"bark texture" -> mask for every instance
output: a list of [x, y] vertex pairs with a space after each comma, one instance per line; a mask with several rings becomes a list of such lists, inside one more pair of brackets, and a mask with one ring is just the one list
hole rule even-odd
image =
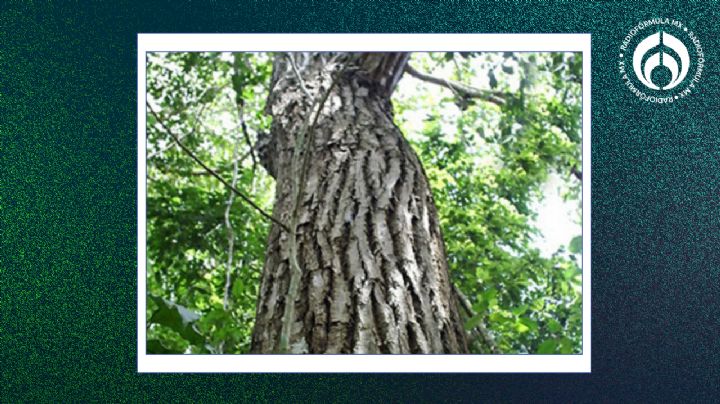
[[[425, 174], [416, 155], [393, 122], [389, 98], [407, 63], [407, 55], [402, 53], [332, 54], [307, 53], [276, 57], [267, 110], [273, 117], [271, 133], [259, 142], [259, 155], [266, 168], [276, 179], [276, 196], [273, 214], [282, 224], [296, 223], [294, 237], [274, 223], [270, 233], [258, 301], [252, 348], [255, 353], [278, 352], [287, 303], [294, 305], [289, 323], [289, 351], [295, 353], [463, 353], [467, 351], [464, 332], [449, 279], [443, 241], [433, 200]], [[301, 269], [296, 296], [288, 298], [293, 270], [291, 260], [291, 239], [296, 239], [297, 261]], [[307, 126], [301, 157], [307, 159], [304, 177], [293, 163], [299, 134], [303, 133], [303, 125]], [[314, 127], [308, 115], [324, 92], [328, 95]], [[294, 191], [299, 191], [296, 209], [293, 200]]]

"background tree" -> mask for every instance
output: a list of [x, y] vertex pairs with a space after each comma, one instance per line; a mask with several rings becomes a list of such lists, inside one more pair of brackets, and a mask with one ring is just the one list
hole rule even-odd
[[[409, 66], [393, 95], [394, 120], [420, 158], [414, 163], [409, 145], [405, 150], [410, 165], [424, 166], [443, 230], [450, 274], [457, 293], [450, 288], [438, 289], [447, 294], [448, 313], [459, 306], [471, 352], [576, 352], [581, 350], [579, 244], [577, 237], [551, 255], [539, 252], [535, 214], [549, 176], [562, 178], [565, 197], [579, 208], [580, 78], [579, 54], [414, 54]], [[264, 310], [262, 299], [288, 287], [290, 270], [271, 263], [261, 290], [259, 281], [270, 221], [243, 201], [233, 200], [231, 191], [178, 148], [168, 132], [173, 132], [195, 156], [284, 224], [292, 216], [293, 182], [282, 175], [294, 161], [291, 149], [267, 154], [268, 147], [278, 147], [277, 134], [289, 127], [275, 116], [271, 132], [272, 105], [288, 105], [288, 100], [268, 104], [271, 114], [263, 114], [269, 84], [296, 102], [291, 126], [314, 125], [306, 116], [325, 94], [324, 114], [341, 112], [342, 97], [333, 97], [327, 89], [342, 95], [343, 84], [381, 82], [381, 76], [361, 77], [368, 58], [341, 72], [347, 61], [332, 55], [318, 56], [317, 66], [297, 54], [296, 69], [285, 54], [151, 54], [148, 65], [149, 104], [164, 126], [150, 114], [148, 134], [148, 230], [149, 352], [248, 352], [257, 296], [261, 296], [254, 348], [260, 351], [278, 350], [285, 302]], [[368, 295], [349, 293], [352, 326], [332, 337], [327, 321], [333, 302], [313, 300], [313, 288], [328, 287], [328, 270], [315, 270], [302, 277], [288, 345], [299, 351], [461, 351], [461, 345], [447, 344], [447, 335], [434, 341], [408, 320], [407, 337], [378, 333], [384, 320], [362, 329], [362, 319], [399, 318], [386, 296], [387, 284]], [[337, 169], [338, 153], [354, 156], [362, 147], [338, 143], [309, 160], [308, 172]], [[298, 253], [322, 245], [311, 242], [320, 221], [298, 215]], [[277, 222], [269, 237], [267, 260], [284, 260], [283, 232]], [[307, 137], [320, 143], [333, 138], [330, 120], [320, 116]], [[372, 169], [353, 181], [338, 181], [338, 188], [352, 182], [352, 193], [363, 183], [370, 196], [377, 188]], [[367, 275], [367, 263], [384, 256], [382, 248], [374, 247], [353, 265]], [[329, 192], [315, 192], [320, 201], [299, 197], [307, 212], [320, 211]], [[270, 79], [273, 58], [284, 65], [284, 85]], [[273, 181], [257, 164], [263, 159], [278, 179], [278, 197], [273, 196]], [[357, 212], [378, 212], [358, 204], [351, 211], [352, 224], [363, 223]], [[348, 225], [345, 240], [360, 239], [367, 233]], [[371, 167], [372, 149], [368, 147], [356, 167]], [[345, 251], [363, 255], [361, 244], [346, 242]], [[454, 315], [447, 316], [448, 328], [461, 340]], [[332, 181], [303, 181], [306, 187], [332, 186]], [[366, 275], [342, 278], [373, 285]], [[255, 156], [250, 146], [259, 140], [264, 153]], [[302, 268], [323, 263], [321, 258], [298, 263]], [[362, 305], [368, 297], [374, 309], [391, 308], [384, 314]], [[288, 137], [281, 142], [293, 149], [295, 138]], [[367, 129], [362, 123], [333, 123]], [[428, 315], [419, 296], [419, 315]], [[380, 103], [372, 114], [390, 110]], [[316, 70], [321, 68], [323, 80], [315, 81]], [[273, 199], [286, 202], [271, 209]], [[401, 133], [389, 127], [382, 133]], [[383, 159], [386, 170], [393, 159]], [[279, 160], [287, 167], [274, 167]], [[377, 203], [376, 195], [366, 203]]]

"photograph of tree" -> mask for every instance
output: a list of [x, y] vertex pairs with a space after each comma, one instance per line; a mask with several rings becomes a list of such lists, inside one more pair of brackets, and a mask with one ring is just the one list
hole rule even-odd
[[334, 353], [343, 354], [574, 354], [582, 352], [581, 123], [582, 53], [532, 52], [303, 53], [157, 52], [147, 54], [147, 353], [154, 354]]

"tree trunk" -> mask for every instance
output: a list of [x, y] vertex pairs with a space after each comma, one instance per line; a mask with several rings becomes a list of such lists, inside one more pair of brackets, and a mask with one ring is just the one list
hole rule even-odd
[[[418, 158], [393, 122], [390, 96], [407, 63], [407, 54], [398, 53], [334, 54], [305, 53], [276, 56], [267, 111], [273, 118], [271, 133], [259, 141], [258, 150], [264, 166], [276, 179], [276, 196], [273, 215], [295, 235], [275, 223], [270, 231], [252, 341], [252, 351], [256, 353], [286, 352], [301, 353], [467, 353], [464, 331], [451, 286], [439, 222], [427, 179]], [[287, 337], [287, 349], [283, 348], [283, 336]], [[320, 109], [316, 120], [313, 108]]]

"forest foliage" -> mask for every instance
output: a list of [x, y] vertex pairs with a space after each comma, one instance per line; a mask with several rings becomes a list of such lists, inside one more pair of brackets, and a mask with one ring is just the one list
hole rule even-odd
[[[424, 72], [504, 95], [505, 104], [467, 98], [442, 86], [423, 82], [406, 74], [392, 97], [396, 122], [415, 149], [430, 181], [441, 222], [452, 279], [466, 305], [461, 305], [466, 327], [471, 332], [472, 353], [577, 353], [582, 351], [581, 194], [581, 53], [483, 53], [413, 53], [410, 64]], [[175, 144], [169, 130], [200, 160], [267, 212], [272, 211], [274, 180], [262, 169], [250, 147], [270, 128], [270, 118], [263, 111], [270, 81], [272, 55], [261, 53], [149, 53], [147, 63], [147, 317], [148, 353], [248, 353], [270, 222], [218, 181]], [[537, 210], [550, 175], [562, 178], [562, 197], [573, 204], [577, 232], [551, 254], [542, 254], [536, 241], [543, 237], [536, 224]]]

